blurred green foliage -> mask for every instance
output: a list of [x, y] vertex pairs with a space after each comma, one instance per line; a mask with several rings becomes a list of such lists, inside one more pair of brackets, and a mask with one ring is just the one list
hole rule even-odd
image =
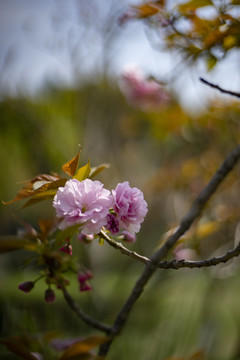
[[[130, 247], [142, 254], [149, 256], [164, 238], [165, 232], [173, 228], [186, 212], [192, 201], [214, 173], [229, 150], [239, 143], [239, 121], [240, 105], [235, 102], [222, 103], [216, 100], [203, 111], [190, 114], [174, 99], [159, 111], [144, 112], [127, 104], [116, 83], [100, 80], [76, 89], [64, 89], [50, 88], [35, 98], [20, 97], [3, 99], [0, 104], [1, 120], [0, 146], [1, 180], [1, 200], [11, 200], [22, 185], [17, 182], [29, 179], [38, 174], [54, 171], [61, 172], [61, 165], [77, 153], [79, 143], [83, 147], [80, 162], [83, 166], [90, 159], [92, 167], [106, 161], [112, 166], [98, 176], [110, 190], [119, 182], [128, 180], [132, 186], [137, 186], [142, 189], [149, 204], [149, 213], [136, 242]], [[112, 347], [109, 359], [164, 359], [170, 356], [189, 357], [196, 351], [203, 351], [207, 360], [236, 360], [240, 358], [238, 345], [239, 341], [240, 315], [237, 301], [239, 293], [238, 279], [239, 271], [238, 261], [234, 260], [230, 265], [220, 266], [215, 270], [196, 270], [160, 271], [151, 282], [133, 312], [124, 332]], [[34, 266], [27, 272], [22, 265], [29, 255], [23, 251], [17, 251], [9, 255], [2, 255], [0, 270], [2, 280], [0, 285], [1, 303], [1, 337], [19, 334], [58, 330], [66, 337], [80, 337], [92, 333], [64, 303], [61, 292], [57, 293], [57, 302], [49, 305], [43, 302], [43, 295], [46, 285], [41, 280], [30, 294], [20, 294], [16, 287], [20, 282], [34, 279], [36, 275]], [[93, 281], [94, 292], [86, 294], [78, 293], [77, 281], [73, 279], [69, 291], [90, 315], [110, 323], [126, 298], [143, 266], [115, 251], [106, 244], [102, 246], [98, 244], [87, 245], [75, 243], [73, 251], [85, 265], [91, 267], [95, 277]], [[205, 258], [213, 255], [217, 249], [222, 254], [236, 241], [235, 232], [240, 217], [239, 192], [239, 168], [237, 168], [226, 181], [207, 208], [201, 221], [183, 241], [183, 246], [195, 250], [197, 258]], [[18, 210], [21, 205], [15, 204], [8, 207], [1, 205], [1, 234], [15, 234], [21, 226], [10, 214], [15, 211], [17, 215], [37, 227], [38, 216], [45, 218], [53, 213], [50, 204], [37, 204], [30, 209]], [[12, 354], [10, 358], [4, 348], [0, 347], [1, 359], [14, 359]], [[211, 224], [207, 231], [203, 224]]]

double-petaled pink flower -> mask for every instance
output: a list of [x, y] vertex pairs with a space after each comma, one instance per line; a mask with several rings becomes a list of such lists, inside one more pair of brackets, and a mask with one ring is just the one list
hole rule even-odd
[[109, 214], [109, 210], [113, 205], [113, 197], [109, 191], [103, 188], [103, 184], [98, 181], [94, 181], [87, 179], [80, 182], [75, 179], [68, 180], [64, 187], [59, 188], [54, 198], [53, 205], [56, 210], [57, 216], [62, 219], [59, 225], [60, 230], [76, 224], [82, 225], [81, 228], [86, 234], [92, 234], [99, 233], [101, 229], [107, 222], [107, 215]]
[[[139, 189], [135, 187], [131, 188], [128, 182], [124, 182], [118, 184], [112, 192], [114, 199], [114, 204], [113, 209], [116, 215], [114, 223], [112, 218], [110, 223], [114, 224], [115, 229], [117, 223], [120, 228], [127, 230], [131, 235], [139, 232], [141, 224], [146, 216], [148, 210], [146, 201], [144, 199], [143, 194]], [[109, 227], [110, 232], [112, 227]]]
[[[98, 234], [104, 225], [112, 234], [116, 234], [121, 230], [126, 230], [133, 235], [138, 232], [147, 212], [147, 204], [143, 197], [143, 193], [136, 187], [131, 188], [128, 182], [121, 183], [111, 192], [103, 188], [103, 184], [98, 181], [94, 181], [87, 179], [81, 182], [75, 179], [66, 182], [65, 186], [59, 188], [57, 193], [54, 198], [53, 205], [60, 220], [59, 228], [64, 229], [73, 225], [78, 224], [85, 236], [92, 234]], [[59, 250], [67, 252], [65, 247]]]

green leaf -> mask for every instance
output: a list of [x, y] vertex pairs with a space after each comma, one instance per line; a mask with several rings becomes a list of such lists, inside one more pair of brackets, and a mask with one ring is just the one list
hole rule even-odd
[[31, 199], [26, 202], [23, 206], [22, 208], [25, 208], [32, 205], [42, 201], [45, 200], [53, 198], [57, 192], [57, 189], [51, 189], [53, 190], [48, 190], [41, 192], [37, 193], [31, 197]]
[[4, 253], [16, 250], [22, 249], [26, 249], [32, 251], [34, 251], [36, 248], [36, 244], [32, 242], [26, 238], [18, 236], [14, 236], [8, 235], [10, 236], [0, 236], [0, 253]]
[[56, 238], [55, 238], [57, 242], [61, 242], [61, 241], [65, 240], [73, 235], [78, 232], [81, 227], [84, 224], [74, 224], [74, 225], [67, 228], [61, 231], [57, 234]]
[[88, 163], [82, 167], [78, 169], [78, 170], [75, 176], [73, 176], [73, 178], [79, 180], [77, 181], [81, 181], [87, 178], [88, 178], [88, 177], [90, 173], [91, 168], [90, 167], [90, 162], [88, 159]]
[[22, 357], [23, 359], [30, 360], [37, 360], [37, 359], [29, 350], [27, 346], [20, 342], [20, 341], [17, 336], [16, 338], [12, 338], [4, 339], [0, 340], [1, 343], [5, 345], [8, 349], [8, 350], [17, 355]]
[[103, 164], [102, 164], [96, 167], [91, 168], [90, 175], [89, 173], [89, 178], [91, 178], [91, 179], [95, 177], [97, 175], [104, 170], [109, 168], [110, 166], [110, 164], [105, 163]]
[[215, 66], [217, 63], [217, 58], [214, 56], [212, 55], [208, 57], [207, 60], [207, 67], [208, 71], [212, 70]]

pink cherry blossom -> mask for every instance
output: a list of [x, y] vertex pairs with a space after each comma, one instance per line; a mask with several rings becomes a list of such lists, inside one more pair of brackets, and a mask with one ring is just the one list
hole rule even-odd
[[75, 179], [68, 180], [64, 187], [59, 188], [53, 200], [53, 206], [55, 207], [57, 215], [61, 220], [59, 225], [59, 229], [63, 229], [76, 224], [82, 225], [81, 229], [87, 234], [92, 234], [99, 233], [102, 227], [107, 224], [107, 217], [109, 210], [113, 205], [113, 197], [109, 191], [103, 188], [103, 184], [98, 181], [93, 181], [89, 179], [86, 179], [81, 182]]
[[119, 223], [119, 226], [126, 230], [132, 234], [139, 232], [140, 228], [140, 224], [142, 223], [146, 215], [148, 210], [146, 201], [144, 199], [143, 193], [136, 187], [131, 188], [128, 182], [122, 182], [124, 183], [119, 183], [116, 187], [112, 192], [114, 199], [114, 204], [113, 208], [116, 214], [116, 217]]

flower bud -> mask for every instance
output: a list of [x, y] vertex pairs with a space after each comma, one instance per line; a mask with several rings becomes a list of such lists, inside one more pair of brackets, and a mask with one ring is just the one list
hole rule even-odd
[[45, 291], [44, 298], [45, 302], [50, 303], [55, 301], [55, 299], [56, 299], [54, 290], [53, 290], [50, 288], [49, 288]]
[[26, 293], [29, 293], [33, 288], [35, 284], [33, 283], [35, 282], [29, 281], [25, 282], [24, 282], [20, 284], [19, 283], [18, 289]]
[[72, 246], [70, 244], [66, 244], [59, 249], [60, 251], [65, 253], [69, 255], [72, 255]]
[[136, 235], [134, 234], [132, 234], [127, 231], [123, 231], [122, 233], [123, 237], [123, 240], [129, 243], [135, 242], [136, 240]]
[[94, 241], [94, 235], [90, 234], [87, 234], [83, 232], [79, 233], [77, 237], [80, 242], [88, 243], [92, 241], [93, 239]]
[[80, 291], [81, 292], [88, 291], [92, 290], [92, 287], [86, 282], [82, 283], [80, 283], [80, 289], [79, 287]]

